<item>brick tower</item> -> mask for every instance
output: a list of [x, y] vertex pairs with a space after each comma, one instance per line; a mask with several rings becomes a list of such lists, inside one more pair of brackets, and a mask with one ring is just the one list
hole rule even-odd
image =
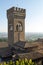
[[7, 13], [8, 25], [8, 42], [10, 45], [16, 42], [20, 41], [24, 41], [25, 39], [25, 13], [26, 15], [25, 9], [20, 8], [16, 7], [13, 7], [9, 9], [8, 8]]

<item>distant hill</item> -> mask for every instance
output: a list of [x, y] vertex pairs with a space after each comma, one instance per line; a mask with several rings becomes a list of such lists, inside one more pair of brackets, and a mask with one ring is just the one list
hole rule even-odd
[[0, 33], [0, 38], [7, 38], [8, 36], [8, 34], [4, 32], [5, 33]]
[[[30, 33], [26, 32], [25, 35], [25, 39], [29, 41], [34, 40], [36, 40], [40, 38], [41, 39], [43, 39], [43, 33]], [[8, 38], [8, 33], [7, 33], [3, 32], [5, 33], [0, 33], [0, 38]]]
[[43, 39], [43, 33], [25, 33], [25, 39], [29, 41], [32, 41], [33, 39], [33, 41], [38, 39], [40, 39], [38, 38]]

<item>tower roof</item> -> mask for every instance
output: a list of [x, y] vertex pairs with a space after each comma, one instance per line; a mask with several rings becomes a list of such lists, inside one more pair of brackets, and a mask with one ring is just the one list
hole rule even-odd
[[8, 14], [10, 12], [20, 12], [25, 13], [26, 9], [15, 7], [13, 7], [7, 10]]

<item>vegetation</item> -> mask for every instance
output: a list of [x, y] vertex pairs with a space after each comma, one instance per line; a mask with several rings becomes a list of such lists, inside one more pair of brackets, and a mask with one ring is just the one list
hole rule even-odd
[[5, 62], [5, 61], [1, 63], [0, 64], [1, 65], [38, 65], [36, 63], [32, 62], [31, 58], [29, 61], [26, 57], [25, 59], [21, 59], [14, 61], [10, 60], [9, 62]]
[[7, 42], [9, 40], [6, 38], [0, 38], [0, 42]]

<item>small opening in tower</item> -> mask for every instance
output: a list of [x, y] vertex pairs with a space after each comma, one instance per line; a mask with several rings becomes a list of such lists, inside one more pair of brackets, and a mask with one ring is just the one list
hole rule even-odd
[[16, 26], [16, 31], [21, 32], [23, 31], [23, 27], [21, 22], [19, 21]]

